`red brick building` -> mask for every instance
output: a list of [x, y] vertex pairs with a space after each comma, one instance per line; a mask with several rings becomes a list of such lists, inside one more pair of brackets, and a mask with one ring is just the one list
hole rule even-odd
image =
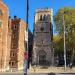
[[27, 29], [27, 25], [22, 19], [18, 18], [15, 16], [13, 19], [9, 18], [9, 14], [8, 13], [9, 11], [7, 6], [0, 0], [0, 72], [8, 70], [13, 70], [14, 72], [14, 69], [19, 70], [23, 70], [24, 66], [24, 62], [25, 58], [24, 60], [24, 54], [26, 50], [26, 49], [25, 41], [26, 43], [25, 38], [26, 37], [25, 32]]
[[24, 64], [23, 66], [24, 63], [24, 59], [25, 47], [25, 31], [27, 26], [25, 22], [19, 18], [18, 19], [15, 15], [13, 20], [12, 18], [11, 21], [11, 25], [10, 23], [11, 27], [11, 43], [10, 56], [10, 69], [14, 70], [13, 69], [19, 70], [23, 69]]
[[8, 44], [7, 40], [8, 42], [8, 18], [9, 20], [8, 15], [8, 7], [0, 0], [0, 71], [5, 71], [7, 68], [8, 70], [9, 62], [10, 59], [8, 54], [10, 54], [10, 50]]

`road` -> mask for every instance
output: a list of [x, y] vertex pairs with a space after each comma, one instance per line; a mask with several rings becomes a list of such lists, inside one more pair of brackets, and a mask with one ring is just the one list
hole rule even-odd
[[57, 75], [75, 75], [75, 73], [64, 73], [62, 74], [54, 74]]
[[60, 72], [60, 74], [56, 74], [48, 73], [49, 74], [45, 73], [34, 73], [32, 74], [28, 74], [31, 75], [75, 75], [74, 73], [65, 73], [61, 74]]
[[[73, 72], [73, 74], [71, 73], [65, 73], [61, 74], [60, 72], [60, 74], [48, 73], [33, 73], [31, 74], [26, 74], [28, 75], [75, 75]], [[23, 73], [22, 73], [0, 73], [0, 75], [27, 75]]]

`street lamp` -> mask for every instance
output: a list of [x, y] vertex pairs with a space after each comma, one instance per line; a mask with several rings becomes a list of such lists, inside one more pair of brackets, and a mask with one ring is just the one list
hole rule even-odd
[[27, 37], [25, 40], [27, 42], [26, 45], [27, 49], [26, 47], [26, 51], [24, 55], [25, 55], [25, 60], [24, 65], [25, 75], [27, 75], [28, 64], [28, 18], [29, 14], [28, 16], [29, 10], [29, 0], [27, 0], [26, 5], [27, 3], [26, 10], [26, 21], [27, 25], [26, 30], [26, 34], [25, 32], [26, 36], [24, 37]]
[[65, 38], [65, 25], [64, 16], [65, 12], [64, 11], [63, 18], [63, 22], [64, 34], [64, 66], [66, 72], [66, 49]]

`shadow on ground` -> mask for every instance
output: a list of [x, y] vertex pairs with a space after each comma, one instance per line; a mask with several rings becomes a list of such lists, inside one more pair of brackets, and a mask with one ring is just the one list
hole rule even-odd
[[25, 72], [24, 75], [27, 75]]
[[55, 73], [49, 73], [46, 75], [55, 75]]

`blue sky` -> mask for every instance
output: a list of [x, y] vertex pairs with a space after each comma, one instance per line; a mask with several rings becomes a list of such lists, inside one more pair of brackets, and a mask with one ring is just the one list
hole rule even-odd
[[[53, 14], [55, 15], [57, 12], [59, 8], [63, 8], [65, 6], [75, 7], [75, 0], [29, 0], [29, 28], [32, 32], [33, 30], [34, 16], [35, 12], [37, 8], [44, 8], [48, 7], [53, 9]], [[9, 7], [9, 15], [13, 18], [14, 15], [19, 16], [17, 17], [24, 19], [22, 20], [26, 21], [26, 0], [3, 0], [5, 4]], [[55, 33], [55, 26], [53, 26], [53, 30]]]

